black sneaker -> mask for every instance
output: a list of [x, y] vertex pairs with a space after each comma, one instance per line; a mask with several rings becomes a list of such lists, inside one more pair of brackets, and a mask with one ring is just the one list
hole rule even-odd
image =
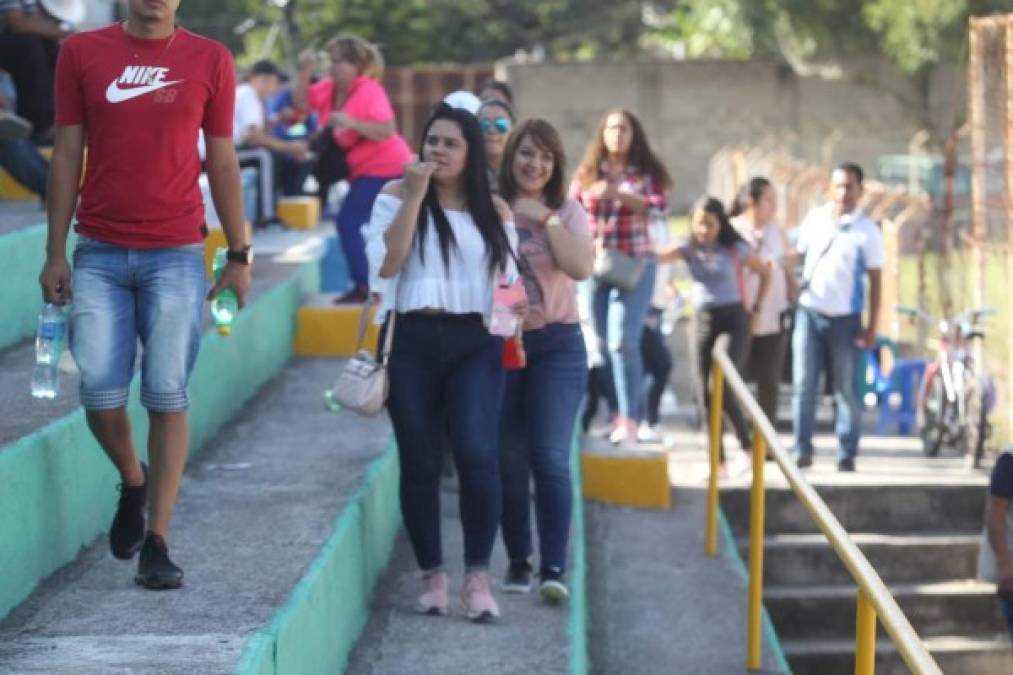
[[167, 546], [163, 538], [155, 533], [149, 532], [146, 537], [140, 552], [138, 571], [134, 582], [149, 589], [176, 589], [182, 585], [183, 571], [169, 559]]
[[147, 487], [148, 467], [141, 461], [141, 466], [144, 477], [144, 484], [136, 487], [127, 486], [121, 483], [118, 487], [120, 494], [117, 510], [111, 525], [109, 533], [109, 541], [111, 552], [117, 559], [130, 560], [141, 547], [144, 541], [145, 527], [145, 516], [144, 512], [147, 499]]
[[522, 594], [530, 592], [531, 587], [531, 580], [533, 568], [527, 560], [520, 561], [512, 561], [509, 565], [506, 577], [503, 584], [503, 592], [508, 593]]
[[569, 592], [563, 580], [562, 572], [559, 568], [551, 567], [541, 572], [540, 595], [547, 603], [557, 605], [566, 601], [569, 597]]
[[856, 471], [854, 459], [850, 458], [840, 459], [837, 465], [838, 471], [841, 472], [854, 472]]
[[794, 458], [797, 466], [801, 469], [811, 467], [813, 463], [813, 459], [811, 455], [796, 454]]

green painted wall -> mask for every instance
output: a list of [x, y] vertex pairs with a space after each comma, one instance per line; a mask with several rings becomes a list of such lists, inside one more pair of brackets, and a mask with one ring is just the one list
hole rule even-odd
[[[38, 279], [45, 257], [46, 225], [37, 225], [18, 230], [0, 237], [0, 259], [3, 263], [4, 283], [0, 285], [0, 305], [3, 309], [3, 319], [0, 323], [0, 349], [10, 346], [35, 333], [38, 311], [43, 303]], [[71, 232], [67, 250], [72, 251], [76, 237]]]
[[569, 675], [586, 675], [590, 669], [588, 645], [588, 611], [586, 581], [587, 577], [586, 536], [582, 485], [581, 454], [582, 440], [579, 425], [575, 429], [571, 453], [571, 470], [573, 495], [572, 534], [572, 556], [570, 576], [570, 596], [568, 629], [569, 645]]

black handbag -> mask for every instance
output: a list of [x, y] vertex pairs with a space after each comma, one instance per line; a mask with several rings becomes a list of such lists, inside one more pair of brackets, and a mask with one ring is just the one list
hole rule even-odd
[[311, 149], [316, 157], [316, 161], [311, 171], [318, 184], [322, 186], [334, 184], [348, 178], [349, 172], [346, 155], [346, 151], [337, 144], [334, 139], [334, 129], [330, 126], [324, 126], [311, 144]]

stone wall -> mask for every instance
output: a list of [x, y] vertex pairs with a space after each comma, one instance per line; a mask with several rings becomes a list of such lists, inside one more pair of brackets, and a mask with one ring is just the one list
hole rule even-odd
[[[920, 125], [897, 99], [883, 88], [847, 80], [795, 75], [788, 67], [762, 62], [687, 61], [671, 62], [551, 64], [500, 63], [499, 72], [513, 85], [521, 117], [544, 117], [556, 125], [563, 138], [571, 169], [579, 162], [587, 141], [605, 110], [618, 106], [630, 108], [644, 123], [652, 144], [673, 175], [676, 184], [674, 207], [681, 211], [706, 189], [708, 160], [721, 146], [783, 143], [798, 157], [813, 164], [848, 160], [859, 161], [872, 176], [879, 155], [908, 152], [908, 143]], [[932, 93], [932, 115], [941, 129], [950, 129], [953, 109], [963, 103], [963, 73], [955, 70], [940, 75]], [[880, 75], [870, 66], [870, 75]]]

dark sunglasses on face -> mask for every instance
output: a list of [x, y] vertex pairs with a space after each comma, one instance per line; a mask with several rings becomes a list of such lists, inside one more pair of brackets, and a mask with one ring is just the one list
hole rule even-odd
[[480, 129], [483, 133], [487, 133], [493, 130], [500, 134], [504, 134], [510, 131], [510, 119], [503, 117], [498, 117], [493, 120], [487, 119], [483, 119], [479, 120]]

